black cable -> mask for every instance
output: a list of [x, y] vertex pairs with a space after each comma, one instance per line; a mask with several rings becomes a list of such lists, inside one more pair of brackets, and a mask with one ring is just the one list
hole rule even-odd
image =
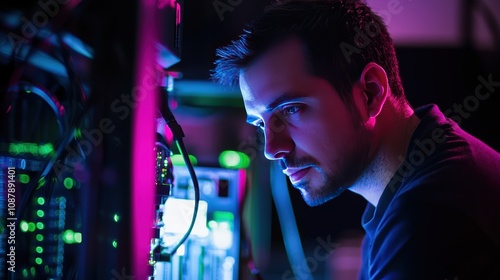
[[[23, 196], [20, 203], [16, 217], [20, 219], [24, 214], [26, 206], [37, 188], [38, 182], [44, 178], [51, 170], [53, 166], [63, 153], [63, 149], [66, 148], [73, 139], [74, 131], [81, 121], [88, 110], [89, 106], [84, 106], [83, 110], [78, 114], [73, 115], [68, 122], [69, 124], [60, 141], [57, 149], [55, 153], [42, 170], [37, 177], [39, 180], [33, 180], [31, 184], [27, 186], [27, 191]], [[14, 69], [14, 72], [10, 78], [8, 87], [18, 83], [20, 79], [22, 71], [29, 60], [29, 58], [33, 53], [37, 46], [39, 46], [48, 39], [39, 37], [38, 33], [28, 40], [28, 50], [26, 55]], [[65, 56], [65, 65], [68, 72], [68, 76], [75, 78], [73, 74], [72, 68], [69, 62], [69, 58]], [[14, 47], [12, 53], [13, 61], [16, 61], [16, 50]], [[73, 90], [74, 86], [73, 84], [74, 80], [69, 80]], [[65, 21], [59, 24], [62, 26]], [[57, 27], [57, 23], [52, 25]], [[61, 48], [63, 47], [61, 39]], [[80, 84], [76, 85], [81, 88]]]
[[44, 178], [51, 170], [54, 164], [63, 157], [63, 153], [65, 148], [74, 140], [74, 134], [75, 130], [80, 124], [82, 120], [86, 114], [90, 109], [95, 101], [96, 95], [90, 95], [89, 99], [80, 112], [72, 119], [72, 123], [70, 123], [66, 130], [63, 134], [60, 141], [56, 146], [57, 148], [51, 159], [47, 162], [45, 166], [36, 178], [39, 180], [33, 180], [31, 184], [27, 186], [27, 191], [23, 197], [21, 201], [19, 208], [18, 206], [17, 218], [20, 219], [23, 215], [26, 210], [26, 206], [28, 202], [32, 197], [37, 187], [36, 186], [40, 180]]
[[[74, 68], [73, 64], [71, 60], [71, 55], [68, 49], [69, 48], [64, 42], [61, 34], [58, 32], [57, 36], [63, 60], [63, 65], [65, 66], [68, 76], [69, 83], [70, 89], [70, 98], [73, 98], [72, 102], [75, 107], [77, 107], [78, 103], [85, 104], [87, 98], [81, 81], [76, 74]], [[80, 97], [77, 101], [76, 96]]]
[[[44, 168], [39, 173], [36, 178], [40, 178], [37, 180], [33, 180], [30, 185], [27, 186], [27, 192], [23, 196], [17, 211], [16, 216], [17, 220], [21, 219], [27, 209], [26, 205], [32, 198], [35, 192], [38, 188], [38, 183], [46, 177], [51, 172], [54, 165], [60, 158], [64, 158], [63, 153], [64, 149], [73, 141], [74, 132], [76, 127], [78, 127], [81, 121], [91, 107], [96, 95], [90, 95], [88, 102], [81, 112], [74, 119], [74, 123], [69, 126], [57, 146], [57, 149], [50, 160], [46, 164]], [[8, 272], [8, 279], [10, 280], [14, 279], [14, 273]], [[16, 229], [16, 232], [20, 230], [19, 225]]]
[[293, 274], [298, 278], [306, 280], [310, 280], [314, 279], [308, 266], [304, 265], [306, 260], [295, 218], [289, 191], [288, 190], [287, 180], [277, 162], [272, 162], [271, 165], [270, 175], [272, 196], [275, 204], [282, 233], [284, 245]]
[[37, 177], [39, 180], [33, 180], [31, 185], [29, 185], [26, 195], [22, 197], [21, 203], [19, 207], [18, 215], [18, 219], [20, 219], [24, 213], [25, 209], [24, 210], [25, 206], [31, 198], [36, 188], [35, 185], [38, 184], [38, 181], [43, 178], [49, 173], [55, 163], [60, 159], [63, 154], [64, 149], [73, 141], [74, 132], [77, 127], [79, 127], [81, 121], [86, 114], [90, 108], [95, 98], [94, 95], [90, 95], [89, 101], [83, 109], [80, 113], [75, 116], [64, 133], [58, 145], [56, 145], [57, 149], [51, 159], [47, 163], [43, 169]]
[[185, 136], [181, 126], [177, 122], [174, 116], [170, 110], [168, 104], [167, 90], [162, 88], [160, 91], [160, 103], [161, 113], [172, 133], [179, 150], [183, 157], [187, 167], [190, 175], [193, 182], [193, 186], [195, 194], [194, 207], [192, 219], [190, 225], [188, 229], [177, 245], [174, 246], [168, 254], [173, 255], [182, 244], [186, 241], [190, 234], [195, 224], [197, 216], [199, 204], [200, 197], [200, 193], [198, 180], [192, 164], [185, 146], [183, 140]]
[[199, 184], [192, 164], [190, 160], [182, 139], [177, 139], [176, 141], [179, 150], [182, 154], [191, 177], [192, 178], [195, 195], [193, 215], [190, 225], [188, 229], [184, 235], [178, 243], [169, 253], [169, 255], [173, 255], [182, 244], [186, 241], [190, 234], [193, 228], [196, 221], [197, 216], [200, 197]]
[[25, 194], [22, 198], [21, 202], [18, 208], [17, 217], [20, 220], [26, 210], [26, 206], [37, 188], [37, 184], [50, 172], [53, 166], [62, 154], [64, 148], [66, 148], [72, 139], [72, 136], [74, 132], [74, 129], [68, 129], [66, 133], [58, 146], [56, 153], [52, 157], [47, 163], [41, 172], [37, 175], [38, 180], [33, 180], [31, 184], [27, 186], [27, 190]]

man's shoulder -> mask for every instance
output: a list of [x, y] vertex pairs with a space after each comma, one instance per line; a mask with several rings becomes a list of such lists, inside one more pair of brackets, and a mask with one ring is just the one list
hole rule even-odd
[[414, 134], [406, 156], [402, 158], [401, 166], [384, 192], [376, 208], [368, 206], [364, 223], [369, 243], [365, 248], [365, 254], [370, 261], [372, 274], [381, 278], [398, 274], [421, 279], [443, 279], [448, 275], [461, 276], [457, 278], [472, 279], [472, 274], [482, 279], [492, 279], [483, 275], [499, 275], [498, 269], [494, 266], [500, 259], [500, 204], [497, 200], [500, 196], [500, 154], [450, 121], [438, 116], [434, 118], [427, 118]]
[[419, 166], [414, 166], [413, 173], [404, 177], [387, 207], [386, 214], [389, 219], [392, 215], [392, 220], [413, 223], [416, 227], [421, 226], [435, 228], [451, 234], [458, 230], [464, 231], [466, 227], [473, 227], [478, 229], [500, 246], [500, 204], [497, 200], [500, 196], [500, 158], [499, 154], [475, 138], [460, 137], [452, 136], [456, 139], [449, 139], [439, 147], [426, 159], [426, 163]]
[[500, 189], [500, 153], [489, 146], [479, 139], [465, 131], [454, 122], [444, 117], [438, 108], [434, 106], [427, 110], [427, 114], [422, 119], [410, 142], [407, 154], [401, 158], [401, 166], [394, 179], [399, 179], [402, 186], [408, 189], [425, 185], [441, 185], [441, 188], [450, 187], [454, 191], [458, 191], [462, 186], [467, 192], [468, 188], [477, 187]]

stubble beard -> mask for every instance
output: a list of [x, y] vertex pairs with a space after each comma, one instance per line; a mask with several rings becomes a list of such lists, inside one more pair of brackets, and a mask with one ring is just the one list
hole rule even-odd
[[321, 179], [312, 179], [294, 185], [295, 188], [299, 189], [306, 204], [312, 207], [321, 205], [339, 196], [356, 182], [368, 165], [369, 144], [367, 132], [359, 125], [355, 131], [356, 144], [351, 147], [350, 151], [344, 154], [344, 156], [329, 164], [331, 170], [325, 170], [316, 164], [310, 172], [314, 172], [318, 173], [315, 178], [319, 175]]

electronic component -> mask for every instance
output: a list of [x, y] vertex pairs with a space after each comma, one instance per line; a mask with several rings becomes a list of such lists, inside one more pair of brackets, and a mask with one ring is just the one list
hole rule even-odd
[[196, 222], [190, 235], [186, 242], [172, 255], [165, 254], [170, 246], [177, 243], [181, 235], [187, 231], [194, 209], [194, 192], [192, 180], [186, 167], [182, 166], [174, 166], [174, 180], [172, 194], [166, 201], [162, 208], [163, 212], [162, 222], [157, 239], [152, 242], [152, 252], [151, 263], [154, 267], [154, 276], [149, 279], [192, 279], [215, 280], [238, 280], [240, 248], [240, 211], [238, 201], [245, 187], [245, 171], [232, 169], [194, 166], [199, 181], [200, 191], [200, 199]]

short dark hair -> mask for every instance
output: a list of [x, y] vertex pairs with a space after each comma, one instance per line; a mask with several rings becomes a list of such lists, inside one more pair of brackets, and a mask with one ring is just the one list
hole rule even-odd
[[359, 78], [364, 67], [370, 62], [374, 62], [380, 65], [387, 73], [390, 87], [393, 95], [399, 99], [404, 100], [404, 92], [399, 73], [397, 58], [392, 39], [382, 18], [371, 10], [363, 0], [288, 0], [276, 2], [268, 6], [262, 16], [248, 25], [243, 34], [226, 46], [216, 50], [215, 69], [212, 70], [212, 78], [221, 84], [232, 85], [237, 84], [240, 73], [246, 69], [257, 57], [275, 45], [294, 37], [298, 38], [303, 45], [304, 53], [309, 62], [308, 69], [312, 75], [326, 79], [339, 93], [343, 101], [347, 104], [352, 104], [352, 86]]

